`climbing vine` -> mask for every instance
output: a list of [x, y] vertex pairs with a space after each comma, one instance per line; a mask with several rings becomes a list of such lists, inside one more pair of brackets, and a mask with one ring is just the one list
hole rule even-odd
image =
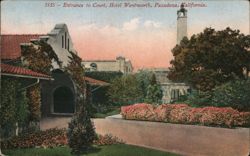
[[[57, 63], [59, 67], [61, 67], [61, 63], [58, 58], [58, 57], [50, 45], [43, 41], [40, 41], [36, 43], [36, 45], [32, 44], [28, 46], [21, 46], [21, 50], [23, 58], [23, 62], [24, 62], [23, 66], [35, 71], [46, 74], [50, 75], [53, 67], [52, 64], [54, 60]], [[41, 100], [40, 91], [41, 89], [39, 84], [38, 84], [27, 89], [27, 96], [29, 100], [28, 105], [29, 105], [30, 117], [30, 121], [39, 121], [41, 116], [40, 108], [41, 106]]]
[[39, 121], [41, 116], [41, 101], [40, 90], [41, 88], [39, 84], [36, 85], [29, 88], [27, 88], [27, 96], [29, 100], [28, 104], [29, 108], [28, 107], [30, 114], [30, 118], [29, 116], [30, 121]]
[[61, 68], [61, 63], [58, 58], [56, 54], [50, 45], [43, 41], [39, 41], [36, 46], [32, 44], [28, 46], [21, 46], [24, 65], [26, 67], [27, 67], [32, 70], [46, 74], [50, 74], [51, 69], [53, 68], [52, 63], [52, 61], [56, 61], [56, 62]]
[[65, 69], [65, 70], [72, 78], [75, 83], [77, 91], [76, 107], [77, 109], [75, 113], [72, 118], [71, 122], [69, 124], [69, 129], [67, 134], [69, 147], [72, 149], [72, 153], [78, 155], [86, 150], [93, 142], [96, 138], [96, 135], [94, 127], [87, 110], [87, 103], [86, 103], [88, 95], [86, 95], [87, 91], [86, 90], [86, 85], [84, 79], [84, 70], [81, 64], [82, 61], [80, 57], [78, 57], [75, 53], [71, 52], [72, 57], [70, 57], [71, 60], [69, 64]]
[[1, 100], [0, 115], [1, 137], [6, 137], [10, 136], [12, 132], [15, 128], [16, 127], [16, 123], [20, 123], [20, 124], [24, 123], [27, 119], [28, 113], [27, 104], [27, 100], [24, 95], [26, 91], [20, 90], [21, 85], [19, 81], [13, 78], [3, 77], [1, 81]]
[[[22, 53], [24, 64], [28, 68], [41, 73], [50, 74], [53, 68], [52, 64], [54, 60], [64, 72], [69, 75], [73, 82], [75, 86], [76, 97], [75, 101], [76, 105], [76, 111], [72, 118], [71, 122], [69, 124], [69, 129], [67, 134], [69, 142], [69, 145], [72, 149], [72, 153], [79, 153], [84, 148], [88, 148], [93, 142], [96, 137], [94, 127], [91, 121], [87, 111], [87, 105], [86, 103], [88, 95], [86, 95], [87, 92], [84, 77], [84, 69], [82, 65], [81, 66], [82, 59], [73, 52], [68, 52], [71, 54], [70, 61], [66, 67], [62, 68], [62, 64], [53, 50], [47, 43], [41, 41], [34, 45], [26, 46], [22, 47]], [[41, 103], [40, 90], [40, 86], [38, 85], [32, 87], [27, 90], [27, 94], [29, 98], [29, 109], [31, 114], [30, 119], [36, 121], [40, 119], [40, 109]]]

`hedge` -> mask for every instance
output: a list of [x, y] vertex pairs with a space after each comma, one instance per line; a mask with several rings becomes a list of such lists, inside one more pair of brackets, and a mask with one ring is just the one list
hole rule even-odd
[[134, 105], [126, 106], [121, 107], [121, 114], [124, 119], [137, 120], [155, 121], [164, 122], [174, 123], [189, 124], [195, 124], [215, 126], [230, 127], [242, 126], [246, 127], [250, 127], [250, 112], [240, 112], [230, 107], [219, 108], [217, 107], [212, 107], [194, 108], [189, 106], [185, 104], [163, 104], [158, 106], [154, 106], [150, 104], [143, 103], [135, 104]]

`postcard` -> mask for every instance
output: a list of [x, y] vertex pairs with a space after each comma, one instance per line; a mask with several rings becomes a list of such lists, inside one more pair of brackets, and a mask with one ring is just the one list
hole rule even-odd
[[0, 155], [66, 155], [151, 156], [164, 155], [213, 156], [246, 156], [250, 154], [250, 31], [250, 4], [248, 0], [223, 0], [219, 1], [209, 0], [70, 0], [39, 0], [35, 1], [25, 0], [3, 0], [1, 4], [1, 27], [0, 44], [1, 74], [0, 137]]

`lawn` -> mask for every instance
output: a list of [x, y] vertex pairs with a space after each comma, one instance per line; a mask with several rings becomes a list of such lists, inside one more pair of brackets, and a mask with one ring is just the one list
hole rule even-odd
[[108, 116], [117, 115], [115, 114], [120, 114], [120, 108], [115, 107], [115, 108], [112, 109], [104, 112], [102, 113], [97, 113], [93, 114], [93, 118], [104, 118]]
[[[177, 155], [156, 150], [140, 147], [129, 145], [124, 144], [120, 144], [118, 145], [100, 146], [96, 146], [91, 150], [87, 152], [86, 156], [177, 156]], [[71, 156], [69, 147], [57, 147], [55, 148], [50, 148], [46, 149], [40, 148], [23, 149], [9, 150], [4, 150], [3, 153], [9, 156]]]

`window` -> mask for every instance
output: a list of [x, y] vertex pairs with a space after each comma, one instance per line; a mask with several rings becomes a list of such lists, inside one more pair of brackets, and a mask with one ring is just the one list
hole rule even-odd
[[70, 47], [69, 42], [69, 37], [68, 40], [68, 48], [67, 46], [69, 52], [69, 45]]
[[97, 69], [97, 64], [95, 63], [91, 63], [90, 66], [92, 70], [92, 71], [96, 71]]
[[180, 93], [179, 89], [172, 89], [171, 92], [171, 101], [175, 101], [179, 99]]
[[62, 48], [64, 48], [64, 36], [62, 34]]
[[65, 49], [67, 49], [67, 42], [66, 44], [67, 38], [67, 33], [65, 31]]

